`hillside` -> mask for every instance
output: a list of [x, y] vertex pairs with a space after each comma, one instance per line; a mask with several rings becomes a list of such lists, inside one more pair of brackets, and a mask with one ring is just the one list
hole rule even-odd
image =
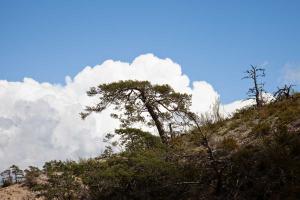
[[[289, 133], [295, 133], [300, 131], [300, 95], [296, 94], [291, 98], [286, 100], [275, 102], [265, 105], [259, 109], [255, 107], [246, 108], [239, 111], [235, 113], [233, 117], [216, 123], [211, 123], [203, 127], [204, 131], [212, 135], [211, 139], [213, 143], [218, 143], [222, 141], [230, 138], [235, 140], [239, 147], [259, 144], [263, 140], [268, 139], [272, 139], [274, 131], [280, 128], [285, 129]], [[194, 144], [195, 139], [195, 135], [188, 134], [184, 137], [178, 140], [189, 140], [187, 148], [188, 149], [192, 148], [191, 144]]]
[[[200, 127], [194, 127], [187, 132], [171, 139], [167, 145], [162, 144], [159, 138], [141, 130], [130, 128], [116, 130], [120, 144], [125, 148], [123, 152], [116, 154], [112, 152], [114, 142], [113, 135], [108, 135], [106, 139], [110, 145], [102, 155], [94, 159], [82, 160], [78, 162], [70, 161], [53, 161], [47, 162], [42, 170], [31, 168], [26, 175], [27, 179], [25, 183], [34, 191], [44, 195], [46, 199], [182, 199], [299, 199], [300, 195], [300, 94], [295, 94], [291, 98], [271, 103], [260, 108], [252, 107], [237, 112], [232, 118], [213, 122], [204, 117], [199, 120]], [[14, 185], [0, 190], [0, 199], [6, 199], [2, 196], [10, 193], [19, 194], [11, 191], [17, 189], [27, 194], [27, 190], [18, 185]], [[41, 174], [47, 174], [47, 181], [41, 182], [37, 181]]]
[[3, 188], [0, 189], [0, 199], [3, 200], [42, 200], [45, 198], [40, 197], [40, 198], [36, 196], [37, 195], [33, 192], [27, 187], [21, 184], [16, 184]]

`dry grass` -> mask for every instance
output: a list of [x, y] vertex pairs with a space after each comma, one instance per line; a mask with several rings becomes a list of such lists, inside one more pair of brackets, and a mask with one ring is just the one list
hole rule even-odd
[[0, 199], [3, 200], [43, 200], [44, 198], [39, 197], [38, 198], [36, 194], [32, 192], [25, 186], [21, 184], [16, 184], [3, 188], [0, 189]]

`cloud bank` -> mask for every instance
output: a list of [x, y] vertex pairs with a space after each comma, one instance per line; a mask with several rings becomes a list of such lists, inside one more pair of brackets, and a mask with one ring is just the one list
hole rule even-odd
[[[161, 59], [151, 54], [146, 54], [136, 57], [132, 63], [108, 60], [99, 65], [92, 67], [86, 67], [73, 78], [66, 76], [66, 85], [58, 85], [46, 83], [40, 83], [30, 78], [26, 78], [21, 82], [9, 82], [1, 79], [0, 83], [0, 170], [8, 167], [14, 163], [24, 168], [30, 165], [40, 166], [46, 161], [53, 159], [74, 159], [92, 157], [98, 155], [103, 149], [105, 145], [102, 142], [102, 138], [107, 132], [111, 132], [118, 126], [118, 122], [110, 117], [108, 110], [100, 114], [93, 114], [84, 121], [81, 120], [78, 113], [81, 112], [85, 105], [89, 105], [94, 100], [86, 96], [86, 92], [91, 86], [95, 86], [99, 84], [122, 80], [134, 79], [139, 80], [148, 80], [153, 83], [160, 84], [165, 83], [169, 84], [176, 90], [180, 92], [186, 92], [193, 95], [193, 100], [192, 110], [201, 113], [208, 112], [212, 104], [219, 95], [210, 84], [204, 81], [196, 81], [191, 84], [188, 77], [182, 73], [181, 66], [169, 59]], [[231, 113], [235, 110], [249, 104], [249, 102], [238, 101], [223, 107], [225, 114]]]

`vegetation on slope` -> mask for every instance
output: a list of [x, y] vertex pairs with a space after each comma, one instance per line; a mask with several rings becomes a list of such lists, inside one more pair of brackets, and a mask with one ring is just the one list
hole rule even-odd
[[[39, 172], [35, 167], [27, 172], [27, 182], [30, 187], [48, 199], [299, 199], [300, 193], [300, 95], [296, 94], [290, 98], [265, 105], [259, 108], [252, 107], [239, 111], [230, 119], [213, 122], [209, 120], [202, 120], [201, 126], [193, 128], [188, 132], [172, 139], [166, 144], [162, 143], [160, 138], [149, 133], [129, 127], [116, 130], [118, 145], [114, 139], [114, 135], [108, 135], [106, 139], [111, 144], [123, 146], [124, 151], [117, 153], [112, 152], [112, 147], [108, 147], [102, 155], [94, 159], [82, 160], [78, 162], [72, 161], [51, 161], [46, 163], [43, 169]], [[33, 181], [42, 174], [47, 174], [47, 181], [43, 182]]]
[[[191, 95], [177, 93], [169, 85], [154, 85], [146, 81], [121, 81], [109, 84], [104, 84], [91, 88], [88, 92], [88, 96], [99, 96], [99, 102], [92, 106], [88, 106], [81, 115], [83, 119], [93, 112], [100, 112], [112, 105], [116, 113], [112, 113], [112, 117], [119, 118], [121, 127], [113, 133], [107, 134], [104, 140], [108, 145], [103, 153], [96, 158], [77, 161], [55, 161], [46, 162], [42, 170], [35, 167], [30, 167], [26, 171], [26, 178], [25, 185], [39, 195], [46, 199], [64, 200], [83, 199], [89, 200], [104, 199], [190, 199], [300, 199], [300, 94], [291, 95], [291, 86], [282, 87], [275, 93], [276, 101], [266, 104], [262, 96], [263, 85], [257, 82], [262, 69], [252, 66], [251, 70], [247, 71], [247, 78], [252, 79], [255, 84], [251, 91], [250, 98], [255, 99], [256, 105], [241, 110], [229, 119], [222, 119], [217, 104], [213, 109], [212, 115], [198, 115], [190, 111]], [[156, 127], [159, 136], [133, 127], [137, 123]], [[112, 150], [117, 147], [123, 150], [117, 153]]]

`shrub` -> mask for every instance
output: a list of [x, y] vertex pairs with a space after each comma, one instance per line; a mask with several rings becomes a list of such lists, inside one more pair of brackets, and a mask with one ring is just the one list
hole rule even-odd
[[24, 182], [28, 187], [33, 188], [38, 185], [38, 179], [42, 172], [41, 171], [39, 168], [31, 166], [29, 166], [29, 168], [25, 170], [25, 182]]
[[223, 139], [220, 145], [219, 144], [219, 148], [224, 150], [227, 151], [232, 151], [237, 149], [239, 145], [238, 145], [237, 141], [233, 138], [230, 137], [228, 138]]
[[259, 123], [254, 127], [252, 129], [252, 133], [256, 135], [257, 136], [264, 136], [269, 134], [271, 130], [271, 128], [269, 124], [265, 122], [261, 122]]

